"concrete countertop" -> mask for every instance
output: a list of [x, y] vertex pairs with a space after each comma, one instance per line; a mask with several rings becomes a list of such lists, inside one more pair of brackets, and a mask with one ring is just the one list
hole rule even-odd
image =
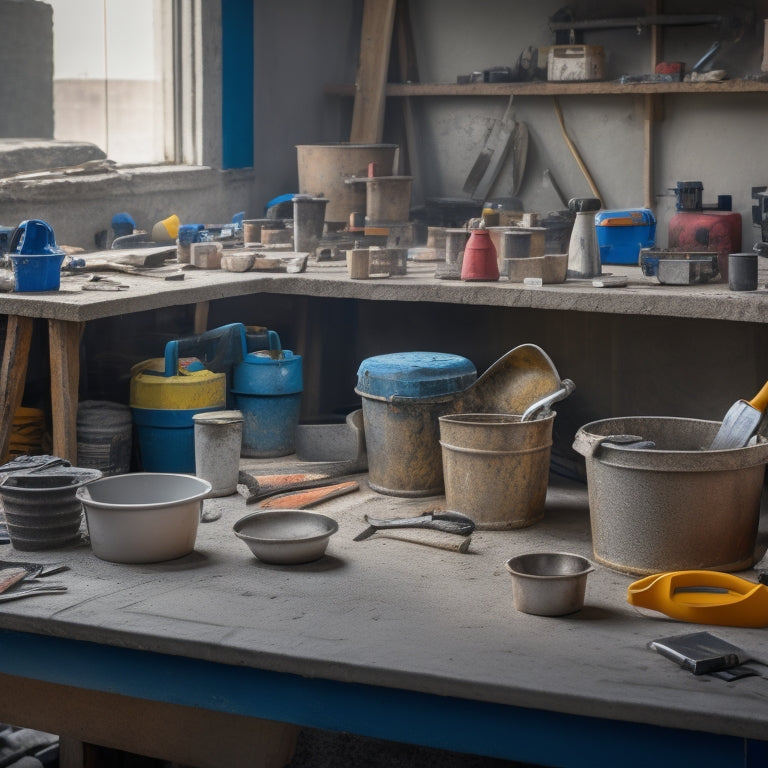
[[63, 551], [21, 553], [6, 545], [0, 546], [0, 559], [67, 563], [71, 570], [51, 578], [67, 583], [68, 592], [0, 604], [0, 628], [80, 640], [344, 682], [367, 684], [552, 711], [762, 739], [766, 737], [765, 680], [759, 676], [732, 683], [690, 674], [645, 647], [652, 639], [704, 629], [757, 654], [764, 646], [765, 630], [692, 626], [630, 607], [625, 594], [633, 578], [600, 566], [589, 576], [585, 608], [569, 617], [547, 618], [518, 613], [512, 606], [511, 581], [503, 563], [512, 555], [534, 551], [566, 551], [592, 557], [586, 486], [552, 476], [544, 520], [526, 529], [476, 532], [466, 555], [377, 537], [356, 543], [352, 538], [365, 527], [363, 516], [412, 516], [444, 502], [444, 498], [402, 499], [373, 493], [360, 474], [361, 490], [315, 508], [340, 523], [324, 558], [312, 564], [278, 567], [258, 562], [231, 531], [236, 519], [257, 509], [239, 494], [204, 502], [208, 510], [221, 512], [221, 519], [200, 525], [195, 552], [176, 561], [147, 565], [123, 565], [100, 561], [86, 545]]
[[259, 293], [267, 293], [383, 301], [429, 302], [633, 315], [646, 315], [765, 323], [768, 319], [768, 260], [760, 259], [759, 288], [756, 292], [731, 292], [723, 282], [689, 286], [660, 285], [656, 279], [643, 276], [638, 266], [606, 266], [604, 272], [629, 277], [628, 286], [623, 288], [595, 288], [590, 280], [568, 280], [564, 283], [532, 287], [502, 279], [497, 282], [467, 282], [434, 278], [436, 264], [425, 262], [409, 262], [407, 275], [384, 279], [350, 280], [344, 262], [311, 262], [306, 271], [298, 274], [255, 272], [238, 273], [219, 270], [202, 270], [192, 267], [185, 268], [185, 279], [177, 281], [107, 272], [130, 288], [123, 291], [82, 291], [82, 277], [62, 276], [60, 291], [47, 293], [0, 293], [0, 313], [78, 322], [154, 309]]

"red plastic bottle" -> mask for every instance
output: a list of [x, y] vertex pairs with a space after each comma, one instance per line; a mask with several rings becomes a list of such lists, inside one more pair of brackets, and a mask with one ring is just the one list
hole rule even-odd
[[499, 273], [496, 249], [492, 241], [488, 229], [482, 228], [473, 229], [467, 242], [464, 251], [461, 273], [461, 279], [467, 281], [498, 281]]

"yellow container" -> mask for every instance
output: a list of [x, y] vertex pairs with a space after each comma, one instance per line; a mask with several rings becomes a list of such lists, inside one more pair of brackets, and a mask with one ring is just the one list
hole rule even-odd
[[136, 364], [131, 370], [130, 395], [130, 407], [152, 409], [179, 410], [224, 407], [226, 403], [226, 374], [213, 372], [204, 368], [196, 369], [200, 363], [194, 358], [179, 358], [176, 374], [166, 376], [166, 358], [154, 358]]

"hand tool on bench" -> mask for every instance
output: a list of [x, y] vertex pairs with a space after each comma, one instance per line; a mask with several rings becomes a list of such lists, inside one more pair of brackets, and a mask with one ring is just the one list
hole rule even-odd
[[389, 529], [425, 528], [456, 535], [467, 536], [474, 531], [475, 525], [471, 518], [458, 512], [448, 510], [437, 509], [427, 511], [417, 517], [384, 519], [373, 518], [365, 514], [364, 518], [369, 527], [353, 538], [354, 541], [361, 541], [368, 538], [378, 531]]
[[262, 501], [259, 505], [260, 509], [306, 509], [340, 496], [360, 490], [360, 484], [356, 481], [346, 481], [341, 483], [334, 483], [292, 493], [276, 495]]
[[[337, 474], [332, 470], [320, 472], [297, 472], [285, 474], [255, 475], [240, 469], [238, 482], [247, 488], [249, 495], [246, 499], [247, 504], [255, 503], [272, 496], [292, 491], [302, 491], [330, 485], [333, 481], [354, 473]], [[346, 464], [346, 462], [339, 462], [339, 464]]]
[[388, 539], [460, 553], [468, 553], [472, 539], [471, 535], [462, 536], [435, 530], [422, 528], [418, 529], [376, 529], [369, 539]]
[[733, 404], [727, 412], [717, 433], [709, 448], [711, 450], [726, 450], [736, 448], [745, 447], [756, 433], [768, 404], [768, 382], [766, 382], [758, 394], [750, 401], [740, 400]]

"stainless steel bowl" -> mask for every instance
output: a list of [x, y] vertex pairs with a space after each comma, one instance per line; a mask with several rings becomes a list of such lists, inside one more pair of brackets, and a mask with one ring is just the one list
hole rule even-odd
[[133, 473], [104, 477], [80, 487], [76, 493], [84, 508], [93, 553], [101, 559], [121, 563], [150, 563], [174, 559], [193, 552], [204, 499], [211, 490], [211, 483], [191, 475], [163, 473]]
[[257, 558], [265, 563], [278, 564], [299, 564], [315, 561], [325, 554], [330, 536], [338, 530], [338, 523], [333, 519], [317, 513], [295, 509], [286, 509], [251, 513], [237, 521], [233, 527], [234, 534], [243, 541]]
[[558, 552], [542, 552], [525, 554], [510, 558], [505, 565], [512, 577], [514, 607], [521, 612], [544, 616], [560, 616], [569, 614], [580, 610], [584, 604], [587, 576], [594, 569], [590, 561], [583, 557], [574, 554]]

